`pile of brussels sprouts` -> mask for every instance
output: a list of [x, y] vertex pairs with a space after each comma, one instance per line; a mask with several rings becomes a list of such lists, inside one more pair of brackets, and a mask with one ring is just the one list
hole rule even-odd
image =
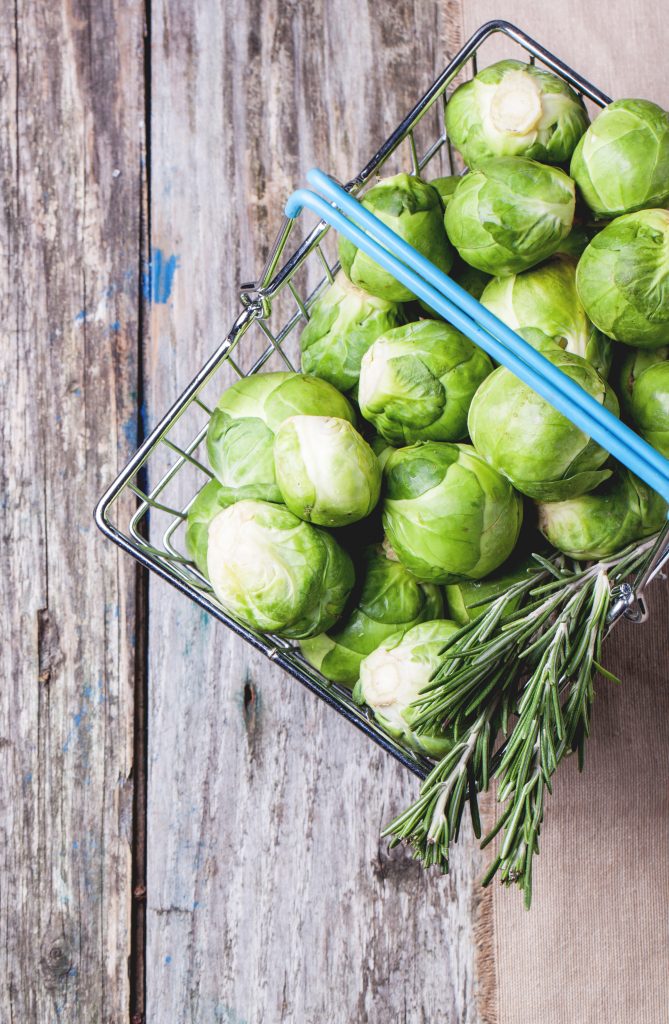
[[[572, 560], [599, 560], [659, 530], [668, 511], [662, 499], [532, 390], [432, 311], [349, 240], [340, 239], [340, 273], [315, 302], [300, 340], [302, 373], [262, 373], [240, 380], [223, 394], [210, 421], [206, 447], [214, 479], [201, 490], [188, 512], [187, 544], [192, 557], [226, 610], [249, 627], [299, 641], [303, 656], [327, 678], [352, 688], [389, 732], [431, 756], [442, 756], [450, 741], [448, 734], [415, 735], [411, 704], [431, 677], [447, 636], [482, 611], [481, 602], [498, 594], [529, 571], [540, 532], [549, 544]], [[591, 124], [582, 102], [561, 78], [518, 61], [506, 60], [491, 66], [457, 89], [446, 107], [447, 132], [468, 169], [462, 176], [428, 181], [403, 173], [379, 181], [365, 194], [362, 204], [478, 299], [611, 412], [622, 416], [664, 455], [669, 456], [669, 152], [669, 115], [649, 100], [612, 102]]]

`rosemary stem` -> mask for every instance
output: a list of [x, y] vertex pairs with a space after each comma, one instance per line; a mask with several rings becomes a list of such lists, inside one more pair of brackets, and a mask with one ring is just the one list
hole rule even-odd
[[500, 849], [482, 883], [486, 885], [497, 873], [504, 884], [519, 883], [528, 906], [531, 899], [533, 857], [537, 854], [547, 795], [552, 792], [552, 778], [564, 757], [576, 749], [582, 765], [584, 744], [590, 732], [595, 673], [614, 679], [600, 664], [602, 639], [606, 634], [612, 587], [639, 569], [646, 554], [657, 544], [657, 535], [587, 566], [568, 561], [563, 555], [537, 556], [537, 571], [487, 604], [482, 613], [451, 636], [442, 653], [441, 663], [428, 685], [413, 704], [412, 726], [419, 735], [446, 724], [454, 730], [455, 744], [425, 779], [416, 802], [387, 826], [382, 835], [391, 836], [391, 845], [405, 839], [425, 865], [448, 870], [449, 844], [457, 838], [464, 805], [468, 803], [478, 836], [477, 794], [487, 788], [491, 777], [498, 778], [497, 799], [500, 804], [499, 818], [480, 843], [485, 847], [495, 835], [502, 835]]

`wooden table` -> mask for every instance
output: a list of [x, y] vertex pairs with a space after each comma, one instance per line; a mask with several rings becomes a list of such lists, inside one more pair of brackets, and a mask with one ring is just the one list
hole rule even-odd
[[[253, 1024], [388, 1021], [477, 1024], [473, 915], [480, 861], [470, 839], [460, 844], [448, 880], [426, 875], [401, 850], [389, 855], [378, 828], [416, 792], [415, 780], [320, 703], [162, 583], [151, 580], [98, 536], [91, 519], [95, 499], [220, 340], [236, 310], [236, 286], [259, 268], [279, 220], [282, 202], [314, 162], [345, 176], [360, 165], [475, 27], [498, 11], [488, 0], [379, 0], [375, 3], [205, 0], [78, 0], [74, 3], [18, 1], [1, 7], [3, 248], [1, 383], [3, 545], [0, 581], [5, 628], [0, 727], [2, 866], [0, 877], [0, 1020], [36, 1024], [118, 1022]], [[659, 0], [638, 3], [630, 25], [627, 4], [563, 4], [542, 14], [529, 0], [515, 0], [502, 11], [617, 95], [617, 53], [636, 47], [625, 67], [626, 91], [667, 102]], [[639, 642], [627, 627], [618, 646]]]

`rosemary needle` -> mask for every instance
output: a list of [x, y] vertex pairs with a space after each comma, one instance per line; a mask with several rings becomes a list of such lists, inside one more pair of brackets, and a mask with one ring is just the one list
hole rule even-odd
[[477, 794], [488, 789], [491, 777], [497, 779], [497, 801], [502, 805], [497, 821], [481, 842], [485, 847], [500, 833], [500, 847], [483, 880], [485, 886], [498, 874], [504, 884], [518, 884], [529, 908], [532, 894], [532, 863], [537, 851], [547, 795], [552, 791], [552, 778], [565, 756], [576, 751], [582, 768], [585, 742], [590, 733], [595, 675], [618, 682], [617, 678], [601, 666], [601, 649], [614, 587], [639, 567], [656, 538], [650, 538], [592, 566], [568, 561], [562, 555], [536, 556], [537, 571], [490, 602], [482, 614], [452, 635], [443, 650], [439, 667], [414, 704], [414, 727], [418, 735], [445, 724], [454, 729], [456, 742], [423, 782], [417, 801], [387, 826], [382, 835], [391, 837], [391, 846], [406, 840], [422, 864], [448, 870], [450, 845], [457, 837], [465, 807], [469, 807], [476, 836], [481, 836]]

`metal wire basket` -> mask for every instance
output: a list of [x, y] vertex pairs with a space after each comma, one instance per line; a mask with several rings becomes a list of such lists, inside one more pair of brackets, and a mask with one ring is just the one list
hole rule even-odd
[[[104, 534], [278, 664], [421, 778], [431, 769], [431, 762], [381, 731], [368, 711], [355, 705], [348, 689], [330, 682], [308, 664], [294, 643], [256, 632], [232, 618], [217, 601], [210, 586], [190, 560], [185, 547], [185, 522], [188, 508], [212, 475], [207, 465], [204, 444], [210, 412], [233, 374], [241, 377], [266, 369], [299, 369], [298, 336], [317, 297], [331, 282], [338, 267], [331, 229], [321, 220], [291, 254], [286, 255], [288, 242], [296, 229], [296, 220], [285, 219], [259, 281], [240, 287], [241, 312], [227, 336], [105, 493], [96, 507], [96, 522]], [[505, 44], [505, 56], [518, 56], [545, 66], [568, 82], [584, 100], [602, 108], [610, 99], [516, 27], [500, 20], [486, 24], [474, 34], [426, 93], [347, 188], [355, 193], [384, 167], [387, 172], [404, 169], [419, 175], [429, 163], [431, 178], [460, 171], [446, 134], [444, 116], [450, 88], [477, 72], [478, 52], [491, 39]], [[639, 622], [646, 615], [641, 596], [645, 586], [669, 557], [666, 530], [655, 546], [634, 585], [621, 587], [612, 606], [612, 621], [625, 614]], [[500, 56], [498, 44], [493, 60]]]

